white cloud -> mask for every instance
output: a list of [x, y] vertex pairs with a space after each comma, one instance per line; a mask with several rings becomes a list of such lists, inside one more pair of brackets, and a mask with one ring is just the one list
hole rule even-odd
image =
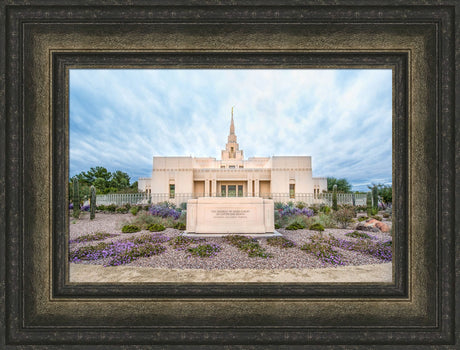
[[391, 183], [391, 115], [392, 111], [391, 70], [176, 70], [70, 70], [70, 163], [71, 175], [98, 164], [110, 168], [116, 166], [132, 175], [150, 176], [152, 155], [184, 155], [220, 157], [220, 150], [225, 146], [229, 128], [231, 107], [235, 105], [234, 116], [238, 141], [246, 156], [293, 155], [309, 155], [313, 156], [314, 176], [345, 177], [357, 187], [365, 178], [370, 183], [379, 180]]

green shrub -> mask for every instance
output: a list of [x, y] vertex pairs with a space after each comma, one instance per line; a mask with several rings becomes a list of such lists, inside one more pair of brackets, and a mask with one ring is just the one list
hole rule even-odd
[[118, 207], [116, 210], [117, 213], [126, 213], [129, 211], [125, 208], [127, 207]]
[[313, 223], [315, 224], [310, 225], [309, 230], [322, 231], [324, 231], [324, 226], [322, 224], [318, 223]]
[[199, 245], [196, 247], [188, 248], [187, 250], [190, 254], [192, 256], [196, 256], [204, 258], [207, 257], [211, 257], [217, 255], [218, 252], [221, 251], [221, 247], [216, 244], [202, 244], [204, 245]]
[[135, 216], [137, 215], [140, 209], [140, 207], [138, 206], [134, 206], [132, 207], [131, 207], [129, 211], [131, 211], [129, 212]]
[[379, 221], [382, 221], [382, 217], [378, 215], [373, 215], [372, 218]]
[[279, 224], [275, 223], [274, 228], [276, 229], [280, 229], [281, 228]]
[[106, 206], [104, 205], [100, 205], [95, 208], [100, 211], [105, 211], [106, 210]]
[[105, 208], [105, 211], [111, 212], [115, 212], [117, 208], [118, 207], [114, 204], [109, 204], [111, 205], [107, 205]]
[[129, 225], [124, 225], [122, 228], [122, 232], [125, 233], [131, 233], [138, 232], [142, 229], [139, 226], [131, 224], [127, 224]]
[[344, 235], [346, 236], [356, 238], [362, 238], [371, 239], [371, 237], [366, 233], [359, 231], [353, 231], [348, 233]]
[[283, 209], [284, 205], [282, 202], [274, 202], [274, 209], [276, 210]]
[[272, 258], [272, 254], [266, 252], [258, 243], [256, 239], [251, 238], [239, 235], [227, 235], [224, 239], [230, 244], [247, 253], [249, 257]]
[[179, 250], [183, 250], [191, 244], [193, 243], [202, 242], [205, 240], [203, 239], [195, 238], [184, 236], [177, 236], [175, 237], [169, 241], [169, 244], [173, 246], [174, 249]]
[[300, 201], [296, 203], [296, 207], [299, 209], [303, 209], [307, 207], [307, 204], [305, 202], [301, 201]]
[[311, 209], [313, 211], [314, 215], [317, 215], [319, 212], [319, 207], [316, 205], [312, 205], [314, 206], [310, 206], [309, 209]]
[[332, 215], [333, 219], [338, 223], [339, 227], [340, 225], [343, 229], [347, 227], [349, 223], [351, 223], [356, 214], [354, 210], [355, 209], [344, 207], [346, 208], [341, 208], [333, 213]]
[[293, 208], [295, 206], [293, 201], [289, 201], [288, 203], [287, 201], [287, 206], [291, 208]]
[[150, 207], [150, 205], [144, 205], [143, 208], [144, 211], [148, 211]]
[[360, 216], [358, 219], [359, 222], [361, 222], [369, 219], [368, 218], [367, 216]]
[[147, 228], [149, 231], [154, 232], [164, 231], [165, 229], [166, 228], [162, 225], [157, 223], [154, 223], [150, 225]]
[[281, 248], [288, 248], [296, 246], [296, 245], [294, 242], [283, 237], [269, 237], [271, 238], [267, 238], [267, 244], [273, 246], [277, 246]]
[[139, 245], [140, 244], [151, 243], [158, 244], [166, 242], [170, 240], [170, 238], [165, 236], [154, 234], [143, 234], [143, 235], [135, 237], [136, 238], [131, 238], [125, 241], [130, 241], [134, 243]]
[[186, 229], [186, 225], [182, 222], [177, 222], [174, 226], [175, 229], [180, 230], [184, 230]]
[[359, 206], [355, 206], [356, 213], [357, 212], [366, 212], [367, 208], [367, 206], [363, 205], [357, 205]]
[[329, 206], [325, 205], [322, 204], [320, 207], [319, 211], [327, 215], [328, 214], [331, 212], [331, 208]]
[[390, 214], [388, 213], [383, 213], [383, 218], [389, 218], [390, 216]]
[[181, 204], [180, 202], [179, 208], [182, 210], [186, 210], [187, 208], [187, 202], [182, 202]]
[[304, 229], [307, 227], [302, 224], [298, 222], [295, 222], [291, 224], [286, 227], [286, 230], [293, 230]]
[[336, 228], [336, 223], [334, 219], [333, 219], [331, 215], [323, 214], [325, 213], [320, 213], [318, 216], [314, 217], [313, 218], [313, 223], [318, 223], [322, 225], [323, 227], [332, 228]]

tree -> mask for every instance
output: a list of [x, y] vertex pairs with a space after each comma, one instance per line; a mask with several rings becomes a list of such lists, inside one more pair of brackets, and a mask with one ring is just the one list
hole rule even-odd
[[[81, 172], [80, 174], [76, 175], [78, 177], [79, 181], [85, 184], [90, 186], [93, 185], [97, 178], [98, 179], [102, 179], [102, 181], [107, 182], [111, 179], [112, 175], [105, 167], [97, 166], [96, 167], [92, 167], [89, 171], [85, 172]], [[106, 183], [104, 187], [110, 187]]]
[[81, 191], [85, 192], [81, 198], [88, 198], [90, 190], [90, 186], [94, 186], [96, 188], [97, 194], [118, 193], [133, 193], [137, 192], [137, 180], [134, 184], [130, 185], [130, 176], [125, 172], [118, 170], [112, 173], [108, 171], [105, 167], [99, 166], [90, 168], [87, 172], [83, 171], [75, 176], [79, 180]]
[[327, 185], [328, 191], [333, 191], [334, 184], [335, 185], [337, 185], [337, 190], [338, 192], [347, 193], [351, 192], [351, 184], [344, 178], [339, 179], [332, 177], [328, 177], [327, 180]]
[[112, 175], [111, 183], [111, 187], [118, 188], [116, 189], [121, 190], [129, 187], [130, 181], [130, 176], [126, 173], [119, 170], [116, 170]]
[[375, 187], [377, 188], [377, 193], [383, 203], [387, 204], [392, 203], [392, 186], [381, 184], [372, 184], [370, 187], [368, 184], [368, 188], [371, 189]]

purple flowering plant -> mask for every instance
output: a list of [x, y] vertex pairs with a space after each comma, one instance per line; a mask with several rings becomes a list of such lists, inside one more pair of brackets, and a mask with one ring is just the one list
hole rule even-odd
[[73, 240], [69, 240], [69, 243], [79, 243], [93, 241], [103, 240], [107, 238], [117, 236], [116, 234], [112, 234], [101, 232], [96, 232], [98, 233], [84, 235], [78, 237]]
[[195, 256], [203, 258], [208, 258], [218, 255], [216, 254], [222, 250], [222, 249], [218, 244], [214, 243], [210, 243], [206, 244], [201, 244], [195, 247], [188, 248], [187, 250], [189, 254], [189, 256]]
[[288, 216], [292, 216], [303, 215], [308, 217], [312, 217], [314, 215], [314, 211], [312, 209], [306, 208], [299, 209], [299, 208], [288, 206], [284, 206], [283, 208], [278, 210], [279, 213], [281, 217]]
[[378, 240], [376, 236], [370, 236], [370, 238], [364, 238], [358, 237], [355, 241], [351, 241], [337, 238], [331, 235], [328, 240], [331, 245], [338, 247], [345, 250], [355, 251], [373, 256], [377, 258], [381, 259], [386, 262], [392, 261], [392, 238], [382, 241]]
[[324, 263], [332, 264], [333, 266], [346, 265], [343, 255], [331, 246], [326, 239], [320, 236], [316, 235], [310, 238], [311, 242], [303, 244], [300, 249], [312, 254], [316, 256], [320, 260]]
[[268, 238], [267, 239], [267, 244], [273, 246], [277, 246], [281, 248], [288, 248], [295, 247], [296, 245], [296, 243], [284, 237], [270, 237]]
[[152, 205], [149, 209], [149, 213], [154, 216], [158, 216], [163, 218], [170, 217], [171, 217], [176, 220], [181, 216], [181, 212], [173, 208], [167, 207], [168, 206], [156, 205]]

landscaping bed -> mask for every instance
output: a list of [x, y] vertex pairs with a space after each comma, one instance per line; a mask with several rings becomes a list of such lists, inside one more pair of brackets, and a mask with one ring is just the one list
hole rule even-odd
[[[308, 220], [313, 218], [304, 218], [298, 223], [309, 228], [291, 229], [280, 228], [276, 230], [283, 235], [283, 239], [235, 237], [211, 237], [191, 239], [181, 236], [183, 230], [172, 227], [184, 228], [179, 224], [180, 216], [168, 218], [169, 213], [158, 213], [152, 210], [153, 219], [147, 218], [149, 222], [141, 221], [140, 216], [130, 213], [97, 213], [95, 220], [89, 220], [89, 213], [82, 212], [79, 219], [70, 218], [70, 227], [69, 260], [74, 263], [113, 266], [123, 265], [136, 267], [151, 267], [163, 269], [193, 269], [216, 270], [249, 269], [309, 269], [342, 266], [353, 266], [379, 264], [391, 262], [391, 232], [366, 232], [367, 236], [354, 234], [351, 222], [348, 228], [325, 228], [324, 231], [310, 230]], [[139, 231], [125, 233], [121, 232], [127, 224], [138, 225]], [[391, 220], [382, 220], [391, 227]], [[155, 215], [166, 215], [159, 220]], [[160, 230], [159, 225], [170, 226]], [[130, 231], [137, 229], [130, 227]], [[77, 237], [84, 237], [81, 241]], [[287, 221], [286, 225], [293, 224]]]

